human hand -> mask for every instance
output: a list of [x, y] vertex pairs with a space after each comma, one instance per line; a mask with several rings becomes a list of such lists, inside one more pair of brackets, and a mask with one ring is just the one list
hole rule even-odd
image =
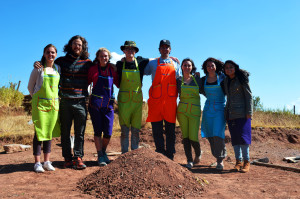
[[252, 115], [248, 115], [247, 113], [246, 118], [248, 119], [252, 119]]
[[41, 63], [39, 61], [35, 61], [37, 62], [34, 62], [34, 68], [38, 69], [43, 67]]
[[178, 58], [170, 56], [171, 59], [176, 62], [180, 65], [180, 60], [179, 62]]

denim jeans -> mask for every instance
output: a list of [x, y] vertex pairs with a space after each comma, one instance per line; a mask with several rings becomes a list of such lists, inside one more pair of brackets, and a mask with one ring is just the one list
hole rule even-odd
[[238, 160], [242, 161], [243, 159], [243, 161], [247, 160], [248, 161], [250, 160], [249, 149], [249, 145], [245, 144], [247, 145], [235, 145], [233, 146], [235, 154], [235, 158]]
[[[128, 152], [129, 142], [129, 127], [125, 126], [126, 125], [121, 125], [121, 148], [122, 154]], [[139, 146], [139, 129], [132, 127], [131, 128], [131, 150], [134, 150], [138, 148]]]

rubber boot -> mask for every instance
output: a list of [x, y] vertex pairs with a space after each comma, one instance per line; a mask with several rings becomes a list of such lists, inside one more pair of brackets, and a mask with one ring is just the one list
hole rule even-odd
[[249, 172], [250, 168], [250, 163], [247, 159], [246, 161], [245, 159], [243, 167], [241, 170], [241, 172], [245, 173], [248, 172]]

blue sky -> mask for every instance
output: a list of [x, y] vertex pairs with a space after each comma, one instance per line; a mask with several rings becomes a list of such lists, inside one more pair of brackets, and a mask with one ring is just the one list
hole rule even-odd
[[[189, 57], [193, 59], [202, 77], [203, 73], [201, 69], [202, 62], [209, 57], [214, 57], [224, 61], [231, 59], [250, 72], [250, 85], [254, 96], [259, 96], [265, 108], [290, 108], [295, 104], [298, 115], [300, 112], [300, 97], [299, 80], [300, 68], [297, 63], [300, 58], [300, 1], [296, 0], [247, 0], [241, 1], [235, 0], [213, 0], [209, 1], [201, 0], [184, 1], [174, 0], [141, 0], [121, 1], [113, 0], [108, 1], [92, 0], [88, 1], [68, 0], [36, 1], [12, 0], [8, 1], [1, 1], [0, 11], [2, 48], [0, 49], [1, 61], [0, 86], [7, 86], [9, 82], [17, 82], [21, 79], [21, 85], [20, 89], [24, 94], [28, 94], [27, 85], [34, 61], [41, 58], [43, 49], [47, 44], [52, 43], [58, 48], [58, 56], [63, 56], [63, 47], [71, 37], [78, 34], [84, 36], [89, 44], [90, 59], [94, 59], [96, 50], [101, 47], [106, 47], [112, 52], [122, 55], [120, 47], [127, 40], [135, 40], [140, 50], [137, 54], [146, 57], [159, 57], [158, 44], [161, 39], [170, 39], [172, 48], [171, 55], [176, 57], [180, 60]], [[146, 77], [143, 83], [144, 98], [148, 99], [148, 90], [151, 84], [150, 77]], [[201, 96], [202, 105], [206, 98]]]

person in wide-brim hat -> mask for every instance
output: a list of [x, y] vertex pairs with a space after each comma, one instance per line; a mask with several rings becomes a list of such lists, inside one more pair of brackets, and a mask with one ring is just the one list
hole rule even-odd
[[123, 49], [124, 51], [126, 47], [133, 47], [135, 49], [136, 53], [139, 51], [139, 48], [137, 47], [135, 42], [133, 41], [125, 41], [124, 45], [119, 48], [123, 51]]

